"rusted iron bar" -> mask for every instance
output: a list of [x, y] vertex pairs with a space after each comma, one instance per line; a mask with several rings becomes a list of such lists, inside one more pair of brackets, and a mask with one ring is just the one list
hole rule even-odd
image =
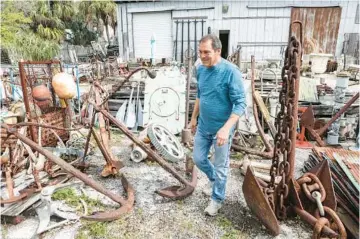
[[320, 145], [318, 146], [325, 147], [326, 145], [326, 144], [316, 132], [313, 128], [305, 127], [313, 138], [315, 138], [315, 141]]
[[359, 93], [355, 94], [339, 111], [327, 122], [325, 126], [324, 126], [320, 129], [316, 130], [316, 133], [320, 136], [326, 132], [326, 131], [332, 123], [336, 121], [353, 103], [359, 98]]
[[[116, 160], [111, 151], [109, 145], [110, 132], [106, 129], [106, 123], [103, 114], [98, 114], [98, 119], [100, 131], [100, 138], [98, 137], [93, 128], [91, 128], [92, 133], [98, 144], [98, 145], [102, 150], [106, 163], [105, 167], [104, 168], [101, 173], [102, 177], [106, 177], [112, 174], [112, 175], [116, 175], [121, 167], [123, 167], [123, 164], [118, 160]], [[106, 93], [105, 89], [97, 82], [94, 82], [95, 90], [95, 98], [96, 102], [102, 110], [105, 110], [105, 104], [101, 104], [101, 99], [100, 90]]]
[[92, 134], [99, 147], [99, 148], [103, 155], [106, 162], [106, 167], [105, 165], [104, 169], [101, 174], [104, 177], [106, 177], [110, 175], [110, 174], [115, 175], [117, 174], [120, 168], [124, 167], [121, 161], [117, 160], [113, 160], [109, 152], [109, 151], [99, 137], [93, 128], [91, 128], [89, 134]]
[[[23, 90], [23, 92], [26, 91], [26, 90], [28, 86], [27, 85], [26, 75], [23, 62], [19, 62], [19, 71], [21, 82], [21, 86]], [[29, 98], [27, 93], [26, 93], [24, 94], [23, 95], [25, 108], [26, 110], [26, 112], [31, 112], [29, 101]], [[36, 134], [33, 127], [29, 127], [31, 139], [32, 138], [34, 141], [36, 137]], [[32, 121], [31, 117], [29, 117], [29, 120]], [[36, 108], [33, 109], [36, 111]], [[27, 63], [30, 64], [30, 62]]]
[[263, 129], [261, 126], [260, 121], [258, 115], [256, 99], [255, 94], [255, 57], [253, 56], [251, 56], [251, 85], [252, 89], [253, 107], [253, 112], [255, 120], [256, 125], [260, 136], [265, 146], [266, 150], [266, 151], [271, 152], [273, 151], [273, 148], [267, 140]]
[[[295, 206], [293, 208], [298, 216], [304, 221], [308, 223], [312, 226], [314, 227], [316, 224], [318, 220], [312, 215], [306, 211], [305, 210], [301, 210], [299, 207]], [[337, 233], [330, 228], [326, 226], [324, 226], [322, 230], [323, 235], [332, 238], [336, 238], [338, 235], [338, 233]]]
[[[86, 142], [85, 145], [84, 154], [83, 158], [85, 159], [86, 158], [89, 146], [91, 137], [91, 133], [89, 132], [87, 136]], [[95, 122], [95, 117], [96, 113], [93, 113], [91, 120], [90, 127], [91, 130], [94, 126]]]
[[23, 123], [12, 124], [8, 124], [9, 127], [14, 128], [26, 126], [35, 126], [39, 127], [52, 129], [59, 130], [70, 131], [74, 131], [82, 129], [83, 127], [72, 128], [68, 128], [58, 127], [46, 124], [41, 123], [29, 122], [21, 122]]
[[128, 128], [114, 118], [110, 113], [102, 109], [98, 106], [94, 104], [93, 103], [94, 108], [101, 113], [120, 129], [125, 135], [129, 138], [143, 150], [153, 159], [157, 161], [164, 169], [172, 174], [178, 180], [182, 183], [187, 186], [191, 186], [192, 187], [191, 183], [190, 183], [184, 178], [168, 163], [163, 159], [155, 152], [151, 149], [143, 142], [135, 137], [131, 131], [127, 129]]
[[[290, 134], [289, 138], [291, 141], [291, 145], [290, 154], [288, 159], [290, 166], [289, 164], [290, 169], [288, 177], [285, 178], [285, 184], [289, 184], [290, 179], [294, 177], [295, 163], [296, 140], [297, 135], [298, 117], [298, 100], [299, 92], [300, 72], [302, 60], [303, 43], [302, 40], [302, 30], [300, 32], [300, 42], [299, 46], [290, 46], [293, 47], [298, 47], [299, 52], [295, 51], [294, 54], [294, 58], [296, 58], [296, 66], [295, 64], [296, 69], [294, 69], [293, 74], [290, 73], [289, 77], [296, 77], [293, 81], [294, 87], [294, 92], [288, 92], [288, 94], [294, 94], [293, 98], [292, 107], [292, 112], [290, 112], [290, 113], [292, 117], [292, 123], [293, 127], [294, 128], [290, 129], [289, 135]], [[299, 24], [302, 29], [302, 24], [301, 22], [293, 22]], [[290, 68], [289, 71], [291, 70]]]
[[231, 147], [233, 149], [236, 151], [240, 152], [244, 152], [250, 154], [259, 156], [266, 159], [272, 159], [273, 157], [273, 151], [267, 152], [262, 152], [258, 150], [255, 150], [251, 148], [244, 147], [234, 144], [232, 144]]
[[85, 174], [75, 168], [71, 165], [60, 158], [55, 156], [49, 151], [43, 148], [33, 141], [29, 139], [23, 135], [18, 133], [15, 128], [10, 128], [7, 124], [2, 124], [1, 127], [5, 128], [9, 133], [14, 135], [24, 143], [30, 146], [30, 147], [46, 157], [53, 162], [60, 166], [62, 169], [76, 177], [82, 181], [89, 186], [101, 193], [107, 196], [114, 201], [122, 205], [120, 208], [112, 212], [97, 213], [96, 215], [84, 217], [86, 219], [90, 220], [107, 221], [114, 220], [120, 217], [123, 213], [131, 211], [133, 206], [134, 200], [134, 190], [131, 185], [127, 181], [124, 175], [121, 180], [124, 188], [126, 191], [128, 196], [128, 200], [126, 200], [122, 197], [115, 194], [108, 190], [103, 186], [92, 179]]

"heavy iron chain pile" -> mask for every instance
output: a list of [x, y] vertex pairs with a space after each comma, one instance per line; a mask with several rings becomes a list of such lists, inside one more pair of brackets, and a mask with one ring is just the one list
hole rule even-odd
[[[302, 52], [301, 44], [293, 35], [291, 38], [285, 54], [285, 63], [282, 72], [282, 89], [279, 96], [279, 101], [281, 105], [281, 109], [277, 116], [276, 121], [277, 133], [275, 137], [275, 142], [274, 155], [270, 171], [271, 180], [267, 188], [264, 189], [264, 193], [273, 210], [278, 218], [283, 219], [286, 217], [286, 209], [284, 202], [288, 195], [289, 191], [287, 183], [288, 183], [291, 169], [290, 164], [290, 159], [294, 157], [295, 150], [291, 142], [295, 142], [296, 132], [294, 129], [297, 123], [297, 117], [296, 82], [299, 78], [299, 69]], [[282, 176], [282, 179], [277, 189], [275, 183], [275, 176]], [[277, 193], [278, 202], [274, 202], [274, 193]]]

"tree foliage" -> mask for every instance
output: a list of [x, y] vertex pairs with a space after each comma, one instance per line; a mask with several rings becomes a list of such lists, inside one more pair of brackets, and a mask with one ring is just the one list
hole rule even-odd
[[114, 1], [108, 1], [110, 0], [103, 1], [101, 0], [87, 1], [84, 0], [80, 2], [79, 7], [79, 11], [85, 18], [85, 22], [88, 24], [95, 24], [99, 29], [102, 23], [105, 27], [108, 41], [109, 39], [109, 26], [113, 28], [113, 31], [116, 27], [116, 5]]
[[[29, 60], [46, 60], [54, 58], [59, 52], [60, 48], [59, 41], [63, 33], [58, 28], [52, 28], [54, 31], [49, 31], [49, 27], [53, 24], [57, 26], [56, 20], [41, 18], [41, 15], [32, 13], [27, 17], [14, 6], [14, 1], [2, 2], [1, 13], [1, 47], [7, 50], [13, 62], [19, 61], [20, 59]], [[36, 30], [34, 30], [34, 21], [38, 22]], [[37, 19], [34, 19], [36, 15]], [[41, 24], [42, 20], [44, 24]]]
[[14, 62], [21, 59], [28, 60], [45, 60], [54, 58], [59, 54], [61, 42], [64, 40], [64, 33], [66, 28], [71, 29], [74, 36], [72, 43], [78, 45], [87, 45], [97, 38], [96, 34], [93, 30], [93, 26], [97, 26], [99, 31], [104, 25], [106, 28], [106, 32], [109, 40], [109, 26], [115, 29], [116, 25], [116, 4], [112, 1], [85, 1], [83, 0], [79, 3], [72, 1], [45, 1], [41, 0], [29, 1], [20, 1], [11, 0], [7, 1], [1, 1], [0, 48], [6, 49]]
[[25, 25], [31, 23], [31, 19], [27, 17], [26, 18], [22, 12], [17, 12], [12, 3], [13, 2], [3, 2], [1, 6], [1, 11], [0, 18], [1, 16], [0, 33], [1, 40], [0, 43], [0, 47], [2, 48], [6, 48], [11, 47], [17, 36], [18, 35], [22, 33], [28, 27]]

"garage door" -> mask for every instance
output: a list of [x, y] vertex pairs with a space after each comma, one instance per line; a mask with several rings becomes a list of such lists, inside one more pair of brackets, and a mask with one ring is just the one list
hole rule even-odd
[[134, 43], [134, 50], [136, 58], [150, 58], [151, 54], [151, 47], [150, 42], [152, 34], [155, 34], [156, 44], [155, 57], [156, 59], [165, 58], [171, 58], [173, 54], [172, 44], [171, 25], [172, 24], [170, 12], [153, 12], [149, 13], [133, 13], [133, 21]]

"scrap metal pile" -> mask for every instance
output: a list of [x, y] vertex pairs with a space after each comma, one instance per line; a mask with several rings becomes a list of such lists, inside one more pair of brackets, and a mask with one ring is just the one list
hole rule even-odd
[[359, 186], [360, 182], [359, 167], [359, 152], [352, 151], [343, 149], [339, 149], [327, 147], [315, 147], [312, 154], [309, 156], [309, 160], [304, 165], [303, 171], [306, 172], [317, 166], [323, 161], [327, 161], [330, 166], [332, 180], [334, 187], [336, 199], [339, 207], [337, 210], [345, 211], [347, 213], [339, 213], [339, 216], [344, 223], [346, 227], [354, 237], [359, 236]]
[[[83, 172], [88, 165], [87, 160], [91, 146], [90, 138], [94, 138], [105, 160], [105, 165], [101, 175], [105, 177], [118, 175], [120, 169], [125, 165], [112, 154], [109, 145], [110, 135], [109, 126], [110, 122], [118, 128], [128, 137], [132, 140], [143, 157], [151, 158], [172, 175], [179, 181], [179, 185], [171, 186], [155, 191], [161, 196], [173, 199], [182, 199], [193, 193], [197, 180], [196, 168], [187, 162], [185, 173], [178, 172], [164, 157], [169, 161], [184, 159], [183, 145], [164, 127], [157, 125], [150, 125], [148, 129], [150, 140], [137, 138], [125, 125], [109, 113], [107, 103], [110, 97], [118, 91], [130, 78], [135, 72], [144, 71], [152, 78], [156, 78], [156, 73], [142, 67], [135, 70], [110, 94], [104, 89], [98, 81], [93, 81], [90, 89], [79, 116], [74, 115], [71, 100], [75, 94], [68, 96], [62, 95], [65, 87], [56, 88], [55, 80], [61, 73], [62, 81], [73, 80], [72, 76], [62, 73], [62, 65], [57, 61], [48, 61], [44, 62], [19, 62], [21, 83], [23, 90], [25, 110], [17, 114], [8, 114], [12, 117], [3, 117], [1, 127], [1, 165], [2, 173], [5, 177], [1, 182], [1, 215], [14, 223], [19, 223], [21, 219], [20, 214], [40, 199], [41, 203], [36, 209], [40, 223], [35, 233], [39, 234], [54, 227], [49, 225], [51, 215], [56, 215], [65, 219], [56, 226], [83, 218], [87, 220], [106, 221], [114, 220], [133, 209], [135, 189], [128, 182], [125, 175], [121, 173], [121, 181], [127, 197], [125, 198], [110, 191]], [[51, 195], [60, 188], [80, 185], [84, 184], [103, 194], [121, 206], [117, 210], [106, 212], [100, 212], [89, 215], [85, 212], [82, 216], [62, 212], [51, 199]], [[74, 137], [70, 132], [86, 128], [89, 133], [84, 137]], [[59, 157], [64, 154], [68, 156], [75, 153], [75, 159], [69, 162]], [[74, 177], [79, 180], [63, 184]], [[80, 119], [82, 125], [75, 125], [76, 119]], [[75, 148], [70, 146], [81, 143], [80, 147]], [[93, 126], [98, 123], [99, 131]]]
[[[131, 158], [134, 162], [139, 162], [147, 158], [153, 160], [178, 180], [179, 184], [155, 191], [161, 196], [172, 199], [182, 199], [192, 194], [197, 183], [197, 172], [189, 155], [183, 151], [191, 148], [191, 131], [187, 128], [191, 110], [191, 102], [195, 99], [196, 89], [191, 86], [191, 72], [193, 52], [187, 52], [188, 73], [185, 99], [181, 98], [185, 85], [184, 76], [178, 77], [178, 72], [170, 71], [176, 82], [172, 85], [160, 86], [162, 81], [157, 82], [151, 87], [144, 82], [138, 81], [136, 85], [130, 83], [130, 78], [140, 71], [145, 79], [166, 78], [164, 72], [155, 72], [143, 67], [138, 68], [126, 75], [125, 79], [114, 86], [110, 92], [106, 90], [99, 77], [90, 81], [90, 88], [81, 107], [74, 107], [72, 100], [77, 92], [70, 90], [72, 94], [63, 94], [67, 87], [56, 85], [68, 80], [67, 86], [75, 84], [72, 76], [65, 74], [59, 61], [31, 62], [19, 62], [21, 84], [24, 102], [18, 102], [10, 106], [7, 116], [2, 115], [1, 134], [1, 214], [19, 222], [18, 216], [25, 210], [40, 200], [36, 210], [40, 222], [35, 234], [39, 234], [54, 227], [49, 225], [51, 214], [65, 219], [54, 226], [78, 220], [113, 221], [133, 209], [135, 198], [135, 190], [119, 170], [125, 166], [122, 160], [115, 157], [110, 149], [110, 124], [118, 129], [134, 143]], [[346, 211], [357, 226], [359, 221], [359, 162], [353, 159], [359, 154], [326, 148], [315, 148], [314, 153], [305, 165], [306, 173], [296, 180], [294, 176], [296, 143], [299, 138], [297, 131], [299, 111], [302, 113], [300, 123], [315, 139], [319, 145], [324, 146], [321, 136], [327, 129], [360, 95], [355, 95], [323, 128], [315, 130], [312, 108], [298, 109], [300, 71], [302, 54], [302, 23], [297, 21], [290, 24], [290, 34], [295, 23], [300, 26], [300, 39], [290, 35], [285, 55], [285, 63], [281, 73], [281, 89], [279, 95], [280, 110], [275, 120], [275, 126], [259, 93], [255, 88], [255, 58], [251, 59], [252, 74], [251, 79], [254, 119], [265, 152], [238, 144], [246, 141], [238, 131], [231, 147], [236, 150], [271, 160], [271, 164], [266, 165], [245, 160], [242, 169], [245, 175], [242, 188], [248, 206], [273, 235], [278, 235], [280, 231], [279, 221], [297, 215], [312, 226], [314, 239], [322, 236], [346, 238], [346, 230], [337, 213], [337, 203]], [[66, 213], [50, 198], [54, 192], [65, 187], [81, 187], [87, 185], [120, 205], [118, 209], [106, 212], [98, 212], [88, 215], [87, 210], [82, 214]], [[101, 173], [102, 177], [120, 176], [126, 197], [115, 194], [84, 173], [88, 165], [88, 159], [92, 147], [91, 138], [94, 139], [105, 161], [105, 165]], [[144, 135], [138, 137], [134, 133], [142, 120], [142, 116], [134, 112], [147, 112], [150, 119], [164, 118], [176, 121], [175, 131], [182, 127], [181, 142], [172, 134], [172, 130], [161, 123], [148, 124]], [[275, 142], [271, 143], [260, 123], [259, 109]], [[185, 170], [177, 170], [172, 163], [184, 160]], [[125, 118], [125, 112], [134, 110], [132, 124]], [[348, 230], [353, 233], [349, 223], [345, 223]], [[131, 92], [123, 90], [126, 86], [131, 88]], [[169, 109], [161, 114], [156, 110]], [[178, 104], [167, 104], [172, 102], [178, 100]], [[132, 97], [136, 88], [137, 97]], [[158, 109], [150, 108], [153, 103]], [[77, 95], [80, 102], [78, 87]], [[129, 104], [126, 103], [129, 94]]]

